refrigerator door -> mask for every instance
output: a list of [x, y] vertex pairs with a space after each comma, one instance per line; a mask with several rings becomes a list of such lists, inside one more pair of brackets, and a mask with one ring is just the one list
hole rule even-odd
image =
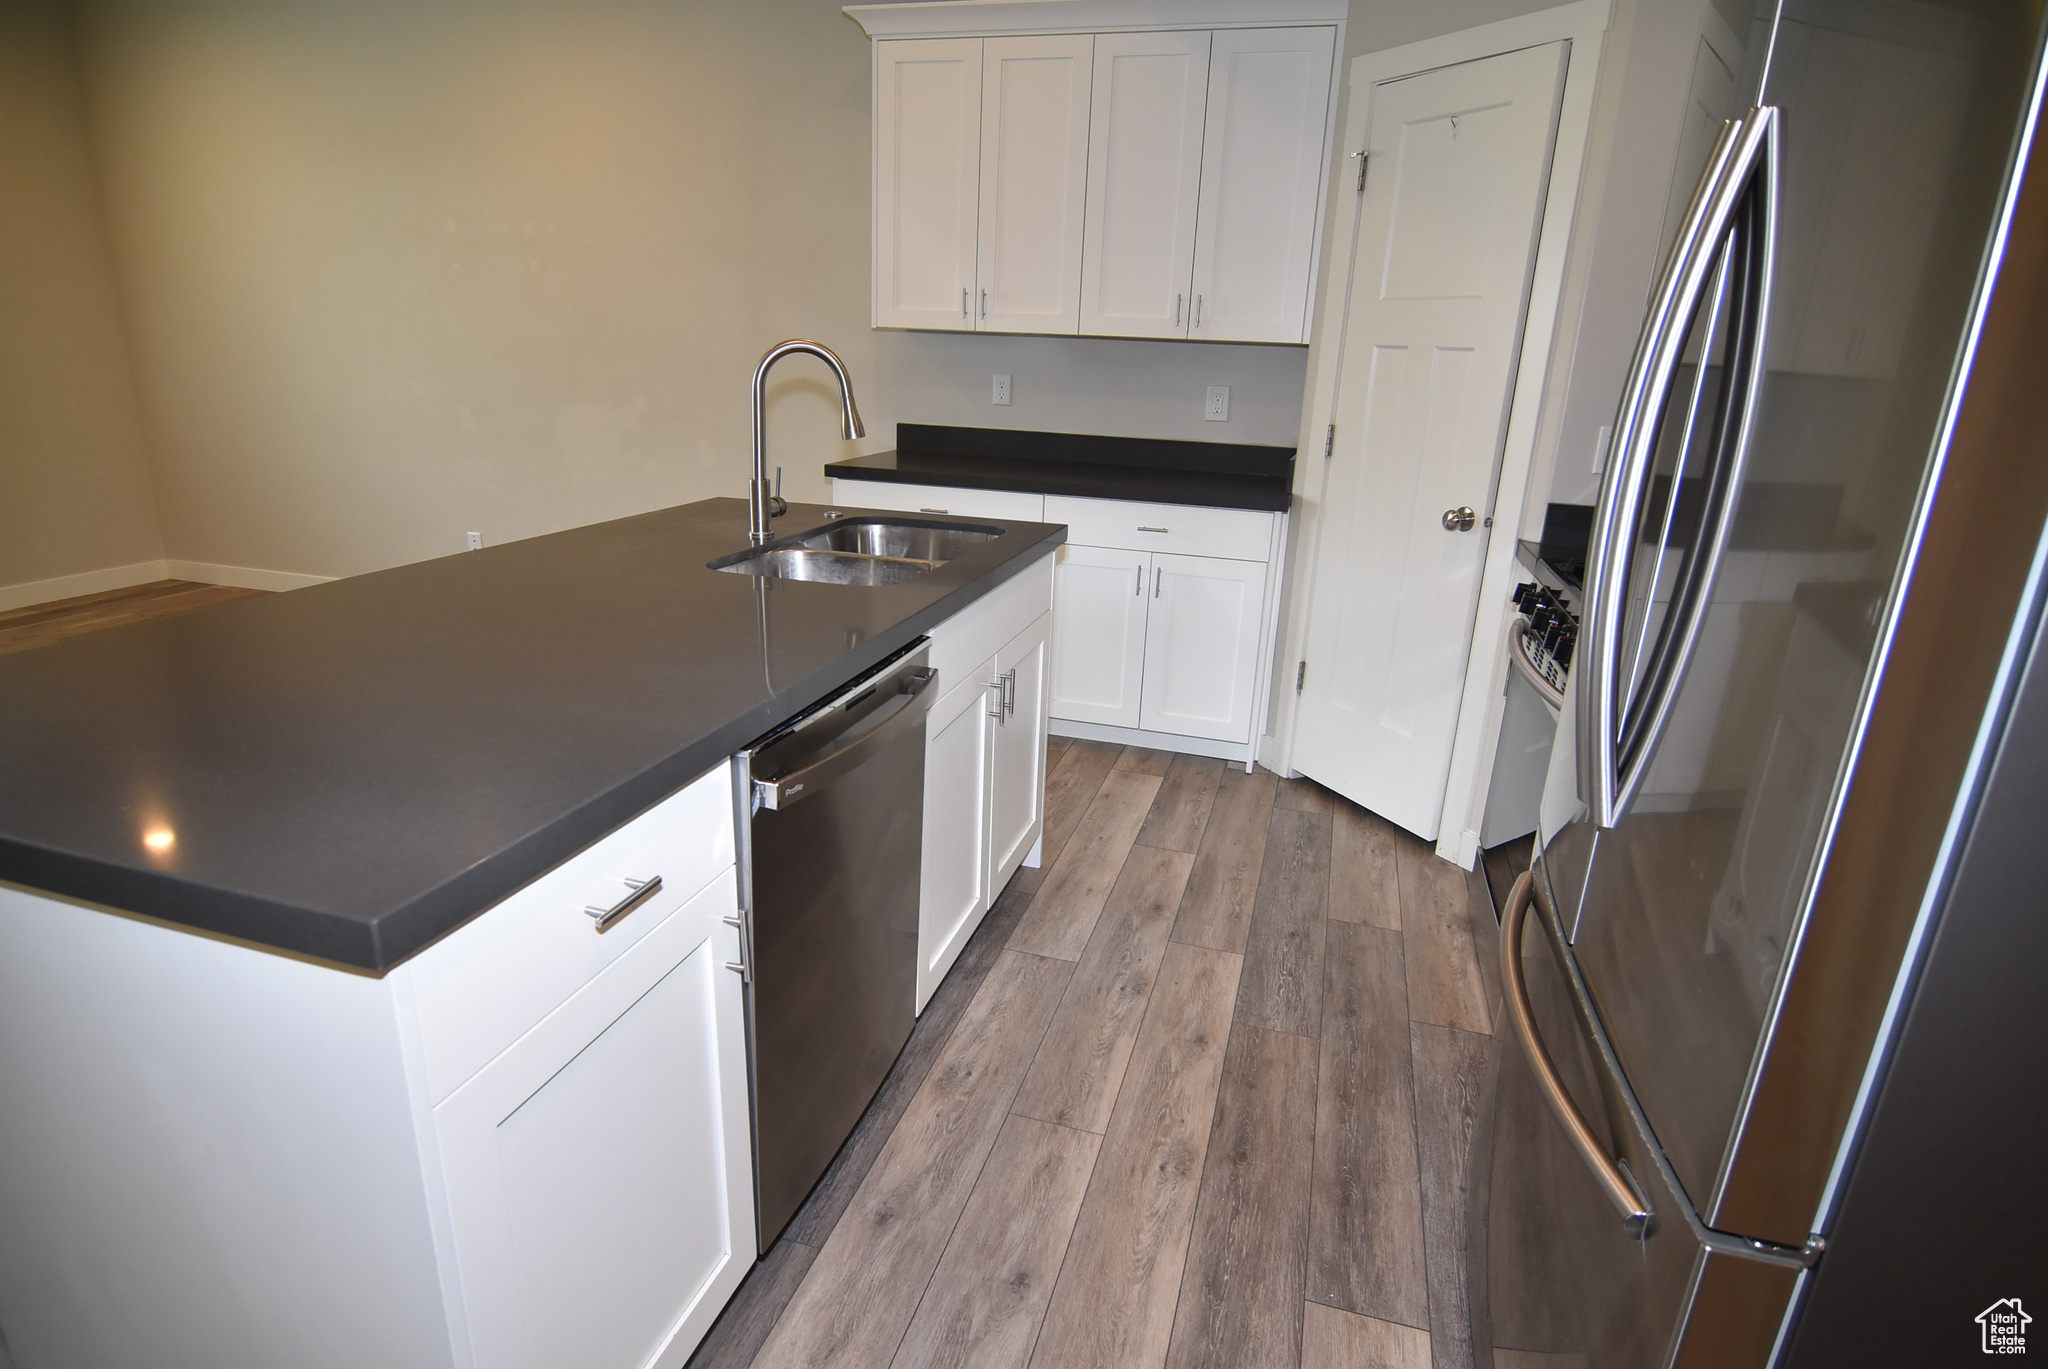
[[[1878, 633], [1917, 511], [1997, 199], [2014, 115], [1985, 94], [1998, 31], [1973, 12], [1938, 7], [1786, 0], [1762, 99], [1783, 112], [1768, 330], [1746, 447], [1726, 441], [1710, 396], [1737, 391], [1738, 330], [1719, 340], [1710, 302], [1698, 308], [1641, 464], [1602, 493], [1611, 556], [1594, 570], [1589, 651], [1610, 664], [1610, 690], [1581, 703], [1581, 782], [1598, 840], [1571, 938], [1625, 1075], [1686, 1195], [1711, 1222], [1729, 1150], [1806, 902], [1877, 656]], [[1719, 279], [1727, 317], [1738, 314], [1733, 265]], [[1999, 143], [1996, 159], [1964, 154], [1970, 139]], [[1583, 833], [1558, 842], [1560, 854], [1588, 844]]]

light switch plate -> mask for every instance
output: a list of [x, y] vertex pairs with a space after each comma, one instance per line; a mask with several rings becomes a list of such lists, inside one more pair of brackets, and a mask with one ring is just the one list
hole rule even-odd
[[1011, 404], [1011, 376], [1007, 374], [993, 374], [992, 404], [1006, 406]]
[[1229, 386], [1206, 386], [1205, 408], [1204, 417], [1205, 421], [1227, 421], [1229, 409]]

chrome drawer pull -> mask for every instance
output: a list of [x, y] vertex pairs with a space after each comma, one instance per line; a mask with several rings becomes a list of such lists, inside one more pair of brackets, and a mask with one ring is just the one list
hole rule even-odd
[[624, 880], [630, 892], [618, 902], [608, 908], [597, 906], [586, 906], [585, 913], [595, 920], [595, 931], [603, 933], [659, 892], [662, 887], [662, 878], [658, 875], [648, 880], [642, 881], [630, 878]]
[[949, 510], [945, 508], [921, 507], [919, 511], [927, 513], [948, 514]]
[[1142, 532], [1165, 534], [1171, 530], [1166, 527], [1155, 527], [1139, 525], [1136, 530]]

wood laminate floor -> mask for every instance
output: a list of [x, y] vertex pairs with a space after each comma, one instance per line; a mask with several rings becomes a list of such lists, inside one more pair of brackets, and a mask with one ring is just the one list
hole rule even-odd
[[692, 1361], [696, 1369], [953, 1366], [1028, 1369], [1411, 1369], [1470, 1365], [1464, 1234], [1465, 1153], [1493, 1059], [1497, 971], [1485, 882], [1435, 858], [1429, 847], [1315, 785], [1189, 756], [1053, 739], [1043, 869], [1020, 870], [937, 993], [869, 1112], [789, 1229], [751, 1274]]
[[25, 650], [106, 628], [187, 611], [213, 604], [262, 594], [267, 591], [168, 579], [136, 586], [0, 612], [0, 655]]

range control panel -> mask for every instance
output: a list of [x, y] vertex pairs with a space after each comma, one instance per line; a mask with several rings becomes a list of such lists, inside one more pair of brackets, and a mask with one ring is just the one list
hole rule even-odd
[[1537, 582], [1526, 582], [1516, 586], [1513, 601], [1526, 624], [1518, 637], [1516, 652], [1530, 671], [1561, 697], [1566, 684], [1580, 626], [1579, 619], [1554, 591]]

